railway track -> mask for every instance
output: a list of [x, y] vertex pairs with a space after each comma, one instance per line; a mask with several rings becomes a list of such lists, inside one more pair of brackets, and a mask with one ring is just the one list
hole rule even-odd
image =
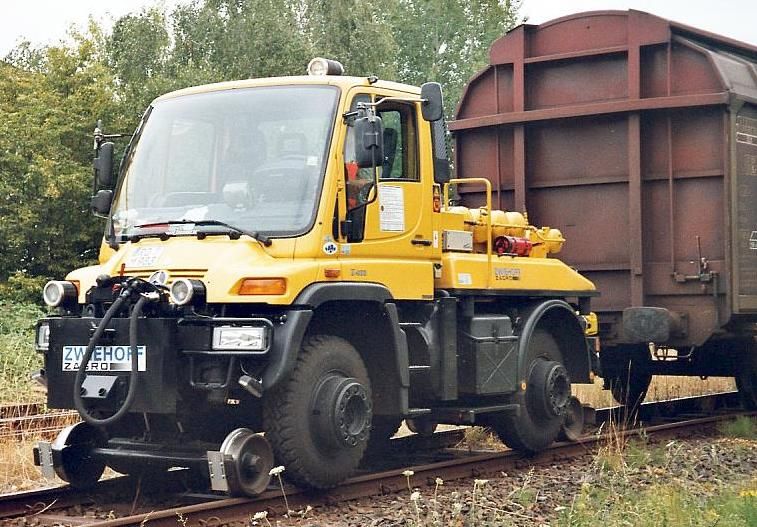
[[[36, 525], [63, 525], [95, 527], [123, 527], [149, 525], [153, 527], [175, 527], [178, 516], [186, 527], [216, 525], [248, 520], [255, 512], [266, 510], [278, 514], [286, 513], [281, 490], [272, 488], [255, 498], [234, 498], [188, 491], [182, 480], [182, 471], [177, 471], [160, 481], [140, 482], [124, 477], [101, 482], [95, 491], [79, 495], [68, 487], [62, 487], [0, 496], [0, 520], [7, 525], [13, 525], [13, 518], [34, 516]], [[383, 466], [373, 466], [329, 492], [317, 493], [304, 491], [291, 486], [284, 486], [290, 509], [297, 510], [309, 505], [314, 506], [397, 492], [407, 489], [407, 482], [403, 472], [408, 469], [413, 471], [413, 486], [433, 485], [435, 478], [440, 477], [446, 481], [465, 478], [475, 478], [493, 473], [510, 472], [534, 465], [551, 464], [582, 455], [606, 442], [608, 424], [628, 420], [622, 407], [595, 410], [595, 431], [582, 437], [579, 441], [557, 443], [537, 456], [528, 458], [511, 450], [494, 451], [473, 451], [454, 447], [463, 441], [464, 429], [436, 433], [427, 439], [416, 435], [392, 440], [392, 454]], [[612, 434], [616, 437], [637, 435], [643, 430], [645, 434], [665, 437], [686, 435], [713, 427], [722, 421], [744, 414], [738, 407], [738, 395], [730, 393], [685, 398], [644, 404], [633, 418], [635, 424], [624, 429], [613, 427]], [[161, 495], [160, 501], [136, 506], [140, 496], [151, 495], [158, 487]], [[108, 517], [97, 517], [96, 510], [107, 512]]]

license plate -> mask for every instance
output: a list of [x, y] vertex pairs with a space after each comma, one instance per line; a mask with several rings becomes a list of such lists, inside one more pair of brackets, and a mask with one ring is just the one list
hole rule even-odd
[[[131, 347], [127, 345], [110, 345], [108, 346], [97, 346], [93, 352], [90, 360], [87, 365], [87, 371], [131, 372]], [[83, 357], [86, 350], [86, 346], [69, 345], [71, 346], [63, 346], [62, 353], [62, 371], [78, 371]], [[137, 346], [138, 360], [138, 371], [146, 371], [146, 346]]]

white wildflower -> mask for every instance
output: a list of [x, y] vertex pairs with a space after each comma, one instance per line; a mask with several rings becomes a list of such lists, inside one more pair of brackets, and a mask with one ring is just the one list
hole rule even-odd
[[402, 475], [408, 478], [414, 475], [414, 471], [410, 470], [406, 470], [402, 472]]
[[272, 476], [277, 476], [279, 475], [285, 471], [285, 467], [283, 466], [277, 466], [273, 468], [269, 471], [269, 475]]
[[420, 493], [419, 491], [415, 491], [411, 494], [410, 499], [412, 501], [417, 502], [420, 498]]
[[442, 479], [438, 477], [435, 480], [436, 485], [438, 486], [442, 486], [444, 483], [443, 479]]
[[259, 520], [266, 519], [268, 514], [267, 511], [262, 511], [254, 514], [253, 519], [255, 520]]
[[474, 481], [474, 485], [477, 486], [481, 486], [485, 485], [490, 481], [487, 479], [475, 479]]

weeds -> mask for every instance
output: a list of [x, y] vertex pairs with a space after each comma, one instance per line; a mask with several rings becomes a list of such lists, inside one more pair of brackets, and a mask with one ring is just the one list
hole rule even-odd
[[0, 302], [0, 401], [14, 403], [37, 401], [42, 398], [39, 392], [34, 391], [30, 379], [31, 371], [42, 366], [42, 356], [34, 351], [34, 329], [36, 321], [44, 314], [40, 308], [31, 304], [19, 304]]
[[757, 421], [754, 417], [740, 416], [733, 420], [723, 423], [719, 428], [721, 433], [726, 436], [729, 437], [754, 440], [757, 439]]

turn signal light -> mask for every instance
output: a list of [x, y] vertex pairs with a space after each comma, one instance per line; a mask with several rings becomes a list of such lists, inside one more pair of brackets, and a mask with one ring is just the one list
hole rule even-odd
[[286, 293], [286, 280], [283, 278], [247, 278], [242, 280], [238, 293], [240, 295], [281, 295]]

